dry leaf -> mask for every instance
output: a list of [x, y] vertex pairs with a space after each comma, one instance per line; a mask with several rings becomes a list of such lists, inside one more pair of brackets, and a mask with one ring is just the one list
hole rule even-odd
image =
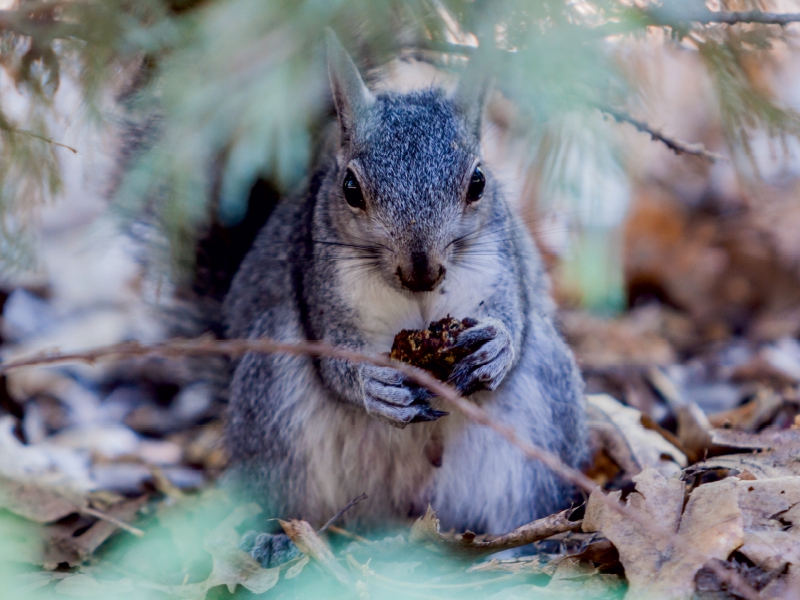
[[88, 456], [78, 451], [47, 443], [31, 445], [22, 444], [13, 433], [17, 422], [12, 416], [2, 416], [0, 420], [0, 475], [9, 479], [34, 483], [41, 486], [75, 491], [81, 493], [95, 488], [95, 483], [90, 476]]
[[712, 446], [710, 431], [712, 427], [710, 421], [700, 406], [692, 402], [674, 408], [678, 424], [677, 436], [680, 441], [690, 463], [694, 463], [706, 454], [706, 450]]
[[441, 541], [441, 537], [439, 531], [439, 522], [435, 512], [429, 504], [425, 514], [416, 521], [412, 526], [409, 538], [411, 542], [420, 543], [430, 542], [437, 543]]
[[565, 335], [574, 351], [579, 364], [583, 367], [603, 368], [621, 365], [666, 365], [675, 362], [675, 353], [668, 341], [658, 332], [651, 322], [627, 318], [610, 320], [594, 317], [584, 312], [562, 312], [561, 320]]
[[87, 598], [92, 597], [98, 597], [103, 598], [120, 594], [125, 594], [133, 591], [133, 583], [129, 578], [124, 578], [117, 581], [99, 581], [92, 577], [82, 574], [77, 574], [60, 581], [55, 585], [54, 589], [57, 593], [68, 596]]
[[65, 579], [72, 576], [70, 573], [64, 573], [45, 571], [18, 574], [4, 580], [4, 584], [8, 586], [7, 590], [13, 597], [18, 598], [23, 597], [33, 591], [49, 584], [53, 581]]
[[783, 397], [769, 388], [761, 387], [753, 399], [743, 405], [730, 410], [713, 414], [708, 417], [712, 426], [718, 428], [727, 427], [740, 430], [753, 431], [758, 429], [771, 421], [774, 416], [782, 406], [784, 402]]
[[635, 475], [649, 465], [666, 476], [676, 473], [687, 464], [686, 456], [677, 448], [656, 431], [646, 428], [642, 424], [642, 413], [634, 408], [628, 407], [606, 394], [591, 394], [586, 396], [590, 428], [601, 449], [604, 449], [617, 464], [630, 475]]
[[756, 434], [735, 430], [720, 429], [711, 431], [712, 441], [716, 446], [753, 450], [757, 452], [746, 454], [741, 453], [718, 456], [694, 465], [686, 472], [691, 476], [705, 471], [722, 469], [731, 470], [735, 473], [742, 473], [746, 470], [758, 480], [779, 478], [789, 476], [800, 475], [800, 430], [792, 429], [776, 431], [766, 431]]
[[203, 547], [212, 555], [213, 561], [212, 571], [207, 580], [195, 585], [205, 587], [205, 591], [219, 585], [226, 585], [232, 594], [238, 584], [256, 594], [260, 594], [265, 592], [278, 582], [280, 568], [264, 569], [248, 554], [238, 547], [239, 535], [235, 528], [248, 518], [261, 513], [261, 507], [252, 503], [238, 507], [218, 526], [205, 535]]
[[86, 503], [85, 497], [71, 490], [52, 486], [38, 485], [34, 479], [28, 481], [12, 479], [0, 475], [0, 507], [33, 521], [44, 523], [54, 522], [68, 515], [79, 511]]
[[[709, 560], [715, 558], [726, 559], [731, 552], [743, 543], [743, 520], [738, 506], [734, 480], [727, 480], [701, 486], [692, 493], [684, 511], [684, 484], [679, 480], [665, 478], [653, 469], [648, 468], [634, 478], [637, 490], [627, 497], [627, 505], [642, 512], [651, 523], [664, 533], [661, 537], [649, 529], [645, 529], [608, 505], [597, 490], [590, 498], [583, 526], [585, 531], [600, 531], [615, 544], [630, 585], [627, 598], [647, 597], [677, 599], [690, 598], [694, 592], [696, 572]], [[675, 535], [695, 549], [696, 555], [675, 548], [667, 536]], [[611, 499], [619, 501], [621, 491], [608, 495]]]
[[303, 555], [297, 562], [287, 569], [285, 576], [285, 579], [291, 579], [297, 577], [308, 563], [310, 559], [308, 555]]
[[614, 575], [604, 575], [592, 567], [578, 560], [569, 557], [559, 561], [547, 586], [522, 585], [509, 588], [491, 596], [489, 600], [526, 600], [530, 598], [576, 598], [598, 600], [602, 598], [619, 598], [618, 590], [621, 585], [621, 579]]
[[603, 575], [596, 569], [574, 558], [567, 558], [560, 561], [550, 581], [543, 591], [559, 597], [576, 597], [584, 599], [610, 597], [618, 597], [617, 590], [621, 584], [620, 578], [615, 575]]
[[[83, 517], [71, 522], [54, 524], [47, 526], [43, 529], [43, 544], [42, 563], [53, 568], [63, 563], [73, 566], [78, 565], [92, 555], [103, 542], [120, 528], [117, 524], [108, 520], [98, 519], [91, 525], [91, 521], [95, 517]], [[131, 500], [124, 499], [108, 507], [103, 511], [106, 516], [114, 521], [125, 523], [132, 522], [141, 508], [146, 504], [148, 497], [142, 496]]]
[[786, 477], [776, 479], [752, 481], [737, 481], [739, 503], [744, 519], [745, 532], [744, 545], [739, 550], [752, 561], [766, 569], [776, 569], [789, 562], [795, 569], [800, 568], [800, 477]]
[[205, 580], [197, 583], [174, 586], [147, 583], [146, 587], [182, 598], [194, 600], [203, 600], [210, 589], [223, 585], [233, 594], [239, 584], [254, 594], [262, 594], [276, 585], [279, 579], [280, 568], [264, 569], [247, 553], [238, 548], [239, 535], [235, 528], [249, 517], [259, 514], [262, 510], [255, 503], [236, 507], [231, 514], [216, 527], [205, 534], [203, 547], [212, 557], [212, 571]]
[[281, 526], [286, 534], [302, 552], [318, 562], [341, 583], [346, 584], [350, 583], [350, 577], [336, 560], [326, 542], [322, 540], [308, 522], [294, 519], [289, 521], [278, 520]]

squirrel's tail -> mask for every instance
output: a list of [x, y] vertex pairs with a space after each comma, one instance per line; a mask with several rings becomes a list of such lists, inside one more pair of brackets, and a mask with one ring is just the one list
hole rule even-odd
[[198, 313], [195, 318], [200, 320], [193, 329], [211, 330], [218, 337], [224, 337], [223, 326], [221, 320], [221, 305], [230, 287], [232, 280], [245, 256], [250, 249], [258, 233], [270, 217], [280, 199], [280, 195], [276, 188], [264, 179], [258, 179], [250, 189], [246, 213], [240, 222], [232, 225], [224, 225], [216, 216], [212, 216], [211, 222], [200, 231], [196, 241], [193, 271], [184, 284], [175, 290], [178, 297], [195, 303]]

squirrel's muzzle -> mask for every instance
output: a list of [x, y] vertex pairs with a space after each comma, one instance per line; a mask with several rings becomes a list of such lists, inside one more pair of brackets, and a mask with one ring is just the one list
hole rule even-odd
[[428, 292], [434, 290], [444, 278], [446, 271], [445, 267], [438, 261], [432, 261], [426, 252], [416, 252], [411, 252], [410, 263], [404, 266], [398, 266], [396, 273], [402, 286], [413, 292]]

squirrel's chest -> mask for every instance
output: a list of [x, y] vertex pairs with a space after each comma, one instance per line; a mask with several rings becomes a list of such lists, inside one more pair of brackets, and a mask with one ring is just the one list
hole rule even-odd
[[342, 292], [348, 304], [356, 313], [359, 327], [367, 344], [366, 351], [378, 353], [388, 352], [397, 333], [403, 329], [426, 329], [430, 322], [444, 318], [449, 315], [459, 319], [467, 317], [480, 318], [485, 315], [487, 302], [501, 287], [497, 274], [499, 270], [487, 269], [473, 272], [454, 270], [435, 291], [424, 293], [408, 293], [395, 289], [376, 279], [344, 275], [341, 281]]

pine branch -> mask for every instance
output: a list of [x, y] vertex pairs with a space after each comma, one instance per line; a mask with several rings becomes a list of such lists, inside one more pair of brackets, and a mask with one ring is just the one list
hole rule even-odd
[[636, 119], [624, 112], [606, 108], [600, 108], [601, 112], [609, 116], [619, 123], [627, 123], [631, 125], [641, 132], [649, 135], [653, 141], [659, 141], [677, 155], [688, 155], [700, 157], [713, 162], [730, 160], [726, 156], [707, 150], [702, 144], [685, 142], [668, 136], [644, 122]]

